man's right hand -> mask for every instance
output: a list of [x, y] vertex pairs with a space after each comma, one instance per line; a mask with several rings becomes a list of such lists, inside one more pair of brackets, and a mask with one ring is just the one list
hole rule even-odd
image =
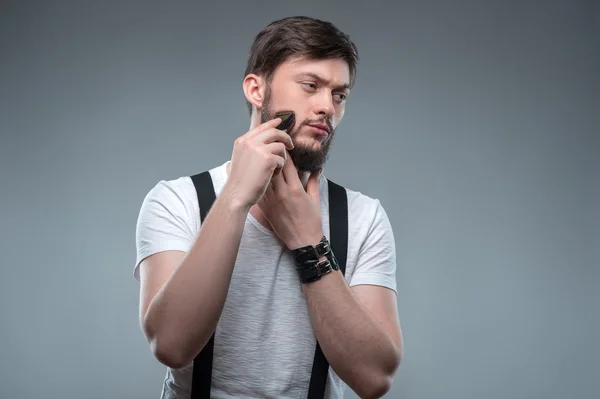
[[249, 208], [257, 203], [264, 194], [271, 180], [272, 176], [283, 168], [287, 159], [287, 151], [294, 148], [291, 137], [285, 132], [275, 128], [282, 122], [281, 118], [276, 118], [263, 123], [235, 140], [228, 180], [224, 188], [225, 192], [241, 205]]

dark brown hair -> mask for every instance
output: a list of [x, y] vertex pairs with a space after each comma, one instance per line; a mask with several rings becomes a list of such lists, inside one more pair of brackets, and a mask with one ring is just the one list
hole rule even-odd
[[[350, 72], [350, 87], [354, 85], [358, 60], [358, 52], [354, 43], [350, 40], [348, 35], [342, 32], [330, 22], [304, 16], [297, 16], [280, 19], [272, 22], [265, 27], [257, 34], [251, 47], [248, 61], [244, 76], [253, 73], [263, 77], [266, 81], [270, 82], [277, 67], [291, 57], [303, 57], [316, 60], [339, 58], [347, 62]], [[252, 110], [252, 105], [246, 101], [250, 114]]]

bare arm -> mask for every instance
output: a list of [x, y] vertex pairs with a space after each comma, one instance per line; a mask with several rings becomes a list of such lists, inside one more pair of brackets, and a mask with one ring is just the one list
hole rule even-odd
[[188, 253], [169, 251], [156, 254], [145, 259], [140, 266], [141, 285], [140, 316], [142, 327], [156, 358], [167, 366], [175, 368], [182, 367], [191, 362], [209, 340], [216, 327], [225, 302], [243, 230], [248, 208], [233, 201], [225, 192], [214, 203], [193, 245]]
[[321, 280], [302, 285], [303, 291], [306, 297], [314, 330], [324, 354], [331, 366], [340, 377], [362, 398], [379, 398], [389, 390], [394, 375], [401, 361], [403, 350], [402, 338], [396, 305], [396, 297], [395, 292], [384, 287], [368, 285], [362, 285], [349, 288], [340, 270], [325, 275]]
[[176, 368], [189, 364], [208, 342], [217, 325], [225, 303], [247, 215], [251, 206], [257, 202], [264, 193], [275, 171], [282, 168], [285, 162], [287, 148], [294, 148], [290, 135], [274, 128], [282, 121], [279, 117], [256, 127], [237, 139], [234, 146], [229, 177], [203, 223], [199, 233], [187, 254], [180, 251], [167, 251], [151, 255], [140, 263], [141, 292], [140, 305], [140, 318], [143, 330], [150, 344], [155, 357], [165, 365]]
[[[313, 328], [325, 356], [336, 373], [361, 397], [372, 398], [383, 396], [389, 389], [402, 357], [402, 345], [395, 291], [382, 286], [359, 284], [350, 289], [340, 270], [329, 273], [319, 280], [301, 285], [306, 298]], [[319, 172], [314, 172], [308, 176], [305, 188], [291, 158], [283, 167], [283, 174], [272, 179], [271, 186], [259, 203], [260, 208], [278, 236], [290, 250], [316, 244], [323, 236], [320, 207]], [[358, 259], [353, 276], [368, 274], [368, 269], [380, 269], [374, 274], [386, 276], [395, 265], [395, 249], [391, 227], [383, 209], [375, 201], [376, 211]]]

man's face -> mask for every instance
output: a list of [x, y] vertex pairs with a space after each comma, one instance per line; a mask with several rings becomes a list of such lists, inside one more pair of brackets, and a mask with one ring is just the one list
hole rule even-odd
[[297, 119], [294, 128], [289, 133], [294, 143], [295, 148], [290, 151], [290, 156], [297, 168], [301, 172], [313, 172], [323, 167], [327, 159], [329, 150], [337, 127], [343, 116], [345, 109], [345, 100], [349, 93], [349, 85], [350, 75], [347, 63], [340, 59], [315, 60], [301, 59], [293, 59], [282, 64], [275, 70], [271, 83], [266, 86], [261, 114], [261, 124], [273, 118], [276, 112], [283, 111], [293, 111]]

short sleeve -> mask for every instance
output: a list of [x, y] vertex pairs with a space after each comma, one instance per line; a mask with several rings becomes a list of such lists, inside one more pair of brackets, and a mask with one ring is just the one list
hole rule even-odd
[[396, 281], [396, 253], [394, 236], [390, 221], [384, 209], [379, 200], [375, 200], [376, 204], [373, 220], [369, 228], [365, 239], [359, 251], [356, 266], [350, 281], [349, 286], [362, 285], [360, 284], [379, 285], [389, 288], [397, 292]]
[[169, 250], [189, 251], [194, 241], [194, 235], [190, 226], [193, 224], [189, 217], [190, 212], [182, 191], [176, 181], [161, 181], [148, 192], [143, 201], [138, 216], [136, 227], [136, 261], [134, 271], [134, 278], [140, 281], [139, 264], [150, 255]]

